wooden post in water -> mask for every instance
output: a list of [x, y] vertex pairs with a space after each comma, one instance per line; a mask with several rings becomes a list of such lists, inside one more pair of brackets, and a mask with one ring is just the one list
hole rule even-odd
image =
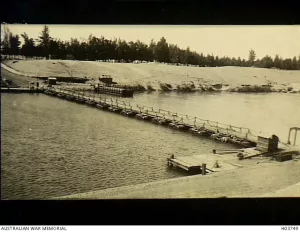
[[206, 175], [206, 164], [204, 163], [202, 163], [202, 175]]
[[290, 144], [290, 142], [291, 144], [290, 139], [292, 128], [290, 128], [288, 136], [288, 140], [287, 143]]

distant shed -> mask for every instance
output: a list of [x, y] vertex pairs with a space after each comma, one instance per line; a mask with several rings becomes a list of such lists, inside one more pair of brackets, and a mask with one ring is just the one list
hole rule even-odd
[[48, 84], [52, 85], [56, 85], [57, 78], [48, 78]]
[[266, 138], [261, 136], [258, 136], [258, 140], [257, 145], [258, 150], [265, 152], [273, 152], [278, 151], [278, 145], [279, 139], [276, 135], [272, 135], [270, 138]]
[[99, 82], [100, 81], [104, 83], [109, 85], [112, 84], [113, 84], [113, 78], [109, 75], [101, 75], [103, 76], [99, 78]]

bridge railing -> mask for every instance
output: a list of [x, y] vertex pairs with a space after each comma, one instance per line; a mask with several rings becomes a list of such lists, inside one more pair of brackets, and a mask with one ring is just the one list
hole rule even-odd
[[249, 128], [244, 127], [240, 127], [222, 123], [215, 121], [199, 118], [194, 116], [186, 115], [169, 111], [161, 109], [157, 110], [153, 109], [153, 107], [150, 107], [139, 105], [138, 106], [141, 111], [142, 112], [154, 115], [161, 116], [163, 115], [163, 117], [167, 118], [176, 122], [184, 123], [197, 128], [202, 128], [209, 129], [215, 131], [219, 131], [219, 133], [245, 138], [252, 141], [256, 141], [257, 139], [257, 134], [253, 133]]
[[141, 113], [168, 119], [178, 123], [183, 123], [192, 126], [196, 128], [203, 128], [217, 132], [238, 137], [247, 139], [251, 141], [257, 141], [257, 134], [252, 131], [248, 128], [229, 125], [215, 121], [203, 119], [198, 117], [182, 114], [161, 109], [155, 109], [151, 107], [139, 104], [133, 105], [129, 102], [115, 98], [109, 97], [97, 96], [91, 92], [81, 91], [63, 87], [57, 87], [56, 90], [63, 93], [70, 94], [76, 96], [80, 96], [88, 99], [92, 99], [98, 102], [106, 103], [115, 106], [125, 109], [135, 110]]

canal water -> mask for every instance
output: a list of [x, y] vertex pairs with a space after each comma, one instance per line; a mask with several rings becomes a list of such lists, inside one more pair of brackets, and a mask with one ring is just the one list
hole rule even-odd
[[30, 199], [54, 197], [100, 189], [143, 183], [186, 175], [185, 173], [168, 169], [166, 160], [171, 154], [178, 155], [192, 155], [204, 153], [211, 153], [212, 148], [230, 148], [234, 147], [228, 144], [216, 143], [208, 139], [201, 139], [192, 135], [131, 118], [89, 107], [42, 94], [1, 94], [1, 199]]
[[[1, 199], [35, 199], [61, 196], [89, 191], [148, 182], [152, 181], [179, 177], [187, 174], [170, 169], [166, 166], [166, 158], [172, 154], [177, 155], [192, 155], [206, 153], [211, 153], [212, 149], [224, 149], [233, 148], [233, 145], [214, 142], [209, 139], [200, 137], [130, 118], [41, 94], [1, 94]], [[136, 94], [134, 98], [129, 100], [133, 104], [142, 104], [198, 117], [251, 128], [281, 135], [283, 140], [287, 138], [288, 127], [300, 125], [300, 95], [270, 94], [194, 94], [156, 93], [148, 94]]]
[[[278, 135], [282, 142], [287, 142], [289, 129], [291, 127], [300, 127], [300, 94], [266, 93], [253, 94], [233, 93], [192, 93], [170, 93], [157, 92], [149, 94], [136, 94], [132, 101], [138, 104], [154, 107], [156, 109], [162, 109], [183, 114], [197, 117], [235, 126], [250, 128], [253, 134], [267, 136], [274, 134]], [[300, 135], [298, 135], [296, 144], [300, 145]], [[293, 143], [293, 133], [291, 139]]]

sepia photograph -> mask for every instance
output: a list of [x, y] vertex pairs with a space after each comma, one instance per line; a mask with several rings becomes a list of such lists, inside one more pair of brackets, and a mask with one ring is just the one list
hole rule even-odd
[[102, 25], [8, 24], [2, 23], [1, 28], [1, 200], [71, 200], [94, 199], [151, 199], [300, 197], [300, 25]]

